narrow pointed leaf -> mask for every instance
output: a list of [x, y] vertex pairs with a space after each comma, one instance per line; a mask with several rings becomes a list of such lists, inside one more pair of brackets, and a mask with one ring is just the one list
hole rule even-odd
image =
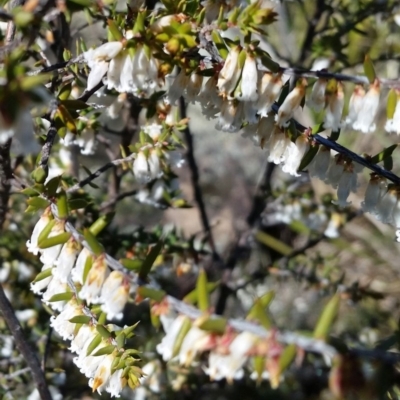
[[48, 300], [49, 302], [68, 301], [72, 299], [74, 295], [74, 293], [72, 292], [66, 292], [62, 293], [59, 293], [54, 295]]
[[96, 357], [97, 356], [107, 355], [111, 354], [115, 350], [115, 346], [113, 345], [109, 345], [104, 347], [103, 347], [93, 354], [92, 356]]
[[71, 232], [65, 232], [58, 235], [46, 238], [39, 242], [38, 245], [40, 249], [44, 249], [52, 247], [57, 245], [64, 244], [68, 241], [71, 236]]
[[184, 321], [180, 330], [175, 340], [173, 347], [173, 357], [175, 357], [178, 353], [180, 349], [184, 339], [186, 335], [192, 326], [192, 322], [189, 318], [185, 317]]
[[365, 57], [363, 66], [364, 68], [364, 72], [368, 79], [370, 83], [373, 83], [375, 81], [376, 75], [375, 69], [373, 64], [368, 54], [366, 54]]
[[68, 321], [72, 323], [83, 324], [87, 324], [91, 321], [91, 317], [90, 316], [82, 315], [77, 315], [79, 316], [75, 316]]
[[203, 312], [208, 310], [209, 306], [209, 299], [207, 287], [207, 277], [205, 272], [204, 269], [201, 269], [198, 275], [198, 277], [196, 287], [198, 304], [198, 308]]
[[327, 337], [335, 319], [338, 313], [340, 304], [340, 294], [335, 294], [329, 301], [325, 307], [318, 321], [314, 331], [314, 337], [318, 339], [323, 339], [324, 341]]
[[163, 245], [163, 241], [161, 240], [154, 246], [152, 246], [150, 251], [145, 260], [144, 260], [139, 272], [139, 278], [143, 280], [146, 280], [147, 276], [149, 273], [157, 257], [162, 249]]
[[92, 340], [87, 349], [87, 353], [86, 354], [87, 356], [91, 355], [91, 354], [98, 346], [101, 343], [102, 339], [101, 335], [99, 334], [97, 334]]

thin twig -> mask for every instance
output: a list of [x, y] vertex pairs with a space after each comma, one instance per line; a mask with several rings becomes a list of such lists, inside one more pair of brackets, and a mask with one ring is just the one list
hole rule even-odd
[[46, 138], [45, 143], [42, 148], [41, 157], [38, 165], [46, 169], [48, 168], [48, 164], [51, 151], [52, 148], [57, 134], [57, 130], [54, 123], [53, 119], [52, 119], [50, 127], [48, 130]]
[[131, 155], [125, 158], [115, 160], [108, 163], [104, 165], [97, 170], [86, 178], [82, 180], [68, 189], [66, 193], [71, 193], [75, 192], [90, 183], [95, 179], [97, 178], [103, 173], [109, 169], [120, 165], [126, 162], [130, 162], [134, 158], [135, 154], [131, 154]]
[[15, 340], [18, 350], [20, 351], [29, 367], [34, 381], [36, 385], [42, 400], [52, 400], [52, 397], [47, 386], [44, 374], [40, 366], [39, 360], [27, 341], [23, 333], [22, 328], [17, 318], [11, 305], [4, 292], [2, 285], [0, 285], [0, 307], [3, 317]]
[[[220, 257], [217, 251], [206, 209], [201, 188], [199, 182], [199, 172], [197, 164], [194, 153], [194, 148], [193, 137], [190, 130], [188, 124], [183, 131], [187, 145], [187, 151], [186, 155], [188, 163], [191, 173], [191, 181], [194, 193], [195, 200], [199, 208], [200, 216], [204, 231], [208, 238], [212, 252], [213, 257], [214, 261], [220, 261]], [[186, 119], [186, 106], [183, 97], [181, 97], [179, 102], [180, 110], [180, 115], [182, 119]]]

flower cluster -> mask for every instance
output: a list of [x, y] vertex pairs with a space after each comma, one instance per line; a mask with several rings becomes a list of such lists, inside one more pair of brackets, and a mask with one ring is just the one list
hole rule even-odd
[[120, 328], [115, 325], [100, 325], [91, 307], [94, 303], [104, 319], [121, 319], [123, 310], [129, 298], [131, 285], [127, 276], [119, 271], [110, 271], [103, 253], [95, 256], [87, 248], [83, 248], [70, 233], [65, 230], [65, 221], [54, 218], [50, 208], [47, 208], [35, 226], [31, 238], [27, 243], [28, 251], [34, 254], [40, 254], [40, 260], [43, 264], [42, 270], [31, 284], [32, 292], [42, 295], [42, 301], [60, 314], [51, 316], [51, 326], [65, 340], [71, 340], [71, 351], [78, 355], [73, 360], [83, 374], [89, 378], [89, 385], [100, 393], [104, 390], [117, 397], [126, 383], [133, 388], [138, 385], [141, 374], [140, 369], [132, 365], [127, 369], [127, 363], [133, 353], [124, 351], [123, 342], [133, 333], [131, 328]]
[[[229, 382], [243, 378], [246, 370], [251, 372], [251, 377], [256, 380], [269, 379], [272, 386], [277, 388], [280, 379], [279, 358], [283, 350], [283, 346], [277, 342], [273, 332], [268, 338], [262, 338], [252, 333], [244, 331], [240, 333], [236, 332], [229, 327], [219, 334], [214, 332], [205, 330], [200, 328], [201, 323], [200, 319], [193, 322], [187, 317], [183, 315], [177, 315], [171, 312], [165, 313], [165, 308], [154, 304], [152, 312], [159, 315], [166, 334], [156, 349], [165, 361], [174, 361], [185, 367], [196, 366], [199, 362], [200, 356], [204, 353], [208, 353], [208, 364], [202, 370], [213, 380], [217, 381], [225, 379]], [[163, 310], [160, 316], [160, 309]]]

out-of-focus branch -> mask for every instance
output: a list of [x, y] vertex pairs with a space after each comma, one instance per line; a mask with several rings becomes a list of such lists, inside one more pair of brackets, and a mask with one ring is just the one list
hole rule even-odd
[[14, 338], [18, 349], [23, 356], [29, 368], [42, 400], [52, 400], [52, 397], [47, 386], [44, 374], [40, 366], [40, 364], [34, 352], [28, 343], [23, 333], [22, 328], [17, 318], [11, 305], [4, 292], [2, 285], [0, 285], [0, 309], [4, 319]]
[[55, 126], [53, 121], [52, 120], [50, 128], [48, 130], [46, 138], [45, 143], [42, 148], [41, 157], [38, 165], [46, 169], [48, 166], [49, 159], [52, 147], [53, 147], [54, 141], [57, 135], [57, 130]]
[[5, 144], [0, 146], [0, 230], [1, 230], [5, 221], [7, 212], [7, 207], [10, 193], [11, 185], [12, 172], [10, 158], [10, 150], [12, 139], [8, 139]]
[[[190, 130], [188, 125], [183, 131], [187, 145], [187, 152], [186, 154], [188, 163], [191, 173], [191, 178], [194, 195], [197, 204], [199, 209], [201, 220], [203, 227], [204, 231], [208, 238], [211, 248], [213, 256], [214, 261], [220, 261], [220, 257], [217, 251], [210, 223], [208, 217], [205, 205], [201, 188], [199, 182], [199, 172], [197, 164], [194, 153], [193, 137]], [[186, 119], [186, 105], [182, 96], [179, 101], [180, 111], [180, 115], [182, 119]]]

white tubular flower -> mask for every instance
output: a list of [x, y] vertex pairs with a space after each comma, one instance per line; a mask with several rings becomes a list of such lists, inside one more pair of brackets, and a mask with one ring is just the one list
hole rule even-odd
[[274, 131], [274, 120], [273, 116], [268, 116], [270, 117], [264, 117], [260, 118], [257, 129], [258, 144], [262, 149], [267, 148], [268, 145], [271, 139], [272, 135]]
[[398, 229], [400, 228], [400, 193], [398, 190], [400, 189], [397, 189], [397, 194], [396, 192], [397, 200], [393, 212], [393, 222], [394, 226]]
[[194, 102], [198, 100], [198, 96], [202, 87], [203, 80], [203, 76], [195, 73], [192, 73], [188, 82], [185, 93], [185, 97], [188, 102]]
[[129, 290], [130, 288], [129, 283], [126, 277], [122, 272], [118, 271], [112, 271], [105, 281], [102, 288], [100, 297], [99, 301], [102, 305], [100, 309], [107, 314], [108, 319], [121, 319], [123, 315], [122, 312], [129, 298]]
[[276, 124], [281, 127], [285, 127], [289, 125], [289, 121], [292, 117], [294, 113], [299, 107], [304, 96], [305, 95], [306, 81], [303, 79], [288, 95], [280, 107], [278, 113], [275, 117]]
[[63, 245], [57, 260], [55, 262], [55, 267], [52, 272], [53, 276], [58, 279], [63, 283], [67, 283], [69, 276], [77, 258], [79, 252], [80, 246], [72, 237]]
[[110, 392], [111, 397], [120, 397], [120, 394], [124, 387], [125, 387], [124, 380], [122, 377], [123, 370], [119, 369], [114, 372], [110, 377], [108, 381], [108, 386], [107, 384], [106, 390], [109, 394]]
[[126, 101], [127, 97], [126, 93], [120, 93], [117, 98], [107, 109], [107, 115], [112, 119], [117, 119], [120, 115]]
[[[63, 246], [64, 245], [60, 244], [45, 249], [41, 249], [41, 254], [40, 261], [45, 265], [54, 266], [57, 259]], [[65, 221], [57, 221], [48, 236], [48, 238], [53, 237], [65, 232]]]
[[313, 109], [317, 112], [321, 111], [324, 108], [325, 104], [325, 92], [327, 84], [327, 80], [323, 78], [319, 78], [314, 84], [309, 98], [307, 102], [308, 106]]
[[291, 140], [290, 143], [286, 148], [285, 153], [283, 156], [284, 160], [284, 164], [282, 168], [283, 172], [289, 173], [294, 176], [300, 176], [297, 171], [301, 163], [302, 159], [309, 148], [309, 143], [308, 138], [304, 135], [300, 135], [296, 140], [295, 144]]
[[173, 355], [174, 346], [178, 335], [181, 330], [186, 319], [186, 317], [180, 314], [173, 322], [166, 333], [166, 336], [162, 339], [161, 343], [157, 345], [156, 349], [158, 353], [162, 356], [163, 360], [167, 362], [172, 359]]
[[364, 88], [360, 85], [357, 85], [354, 89], [353, 93], [350, 99], [349, 106], [349, 111], [344, 123], [344, 125], [352, 126], [352, 125], [357, 119], [362, 106], [364, 95], [365, 97], [365, 92]]
[[284, 155], [287, 148], [291, 142], [289, 138], [282, 130], [276, 127], [272, 135], [269, 147], [270, 155], [269, 153], [268, 161], [276, 164], [280, 164], [283, 160]]
[[324, 146], [320, 146], [318, 151], [314, 158], [309, 165], [308, 170], [311, 177], [316, 177], [319, 179], [324, 181], [326, 178], [330, 163], [331, 158], [330, 155], [330, 149]]
[[35, 255], [37, 255], [38, 254], [40, 250], [38, 246], [38, 238], [40, 234], [47, 225], [51, 220], [52, 218], [50, 209], [47, 209], [40, 218], [39, 220], [36, 224], [33, 230], [31, 237], [31, 239], [26, 242], [27, 250]]
[[78, 333], [76, 335], [72, 340], [69, 349], [70, 351], [79, 355], [82, 351], [86, 343], [90, 344], [90, 343], [93, 339], [97, 333], [96, 328], [92, 325], [82, 325], [79, 329]]
[[241, 103], [236, 100], [224, 100], [221, 109], [220, 115], [216, 124], [215, 127], [218, 130], [231, 133], [239, 131], [242, 124], [242, 119], [243, 103]]
[[198, 353], [202, 352], [206, 347], [206, 346], [209, 341], [209, 333], [194, 326], [193, 325], [187, 334], [184, 339], [179, 353], [179, 363], [185, 367], [189, 367], [192, 363]]
[[154, 91], [160, 84], [158, 76], [159, 72], [159, 63], [151, 54], [148, 56], [143, 46], [141, 46], [136, 52], [134, 56], [133, 63], [133, 80], [134, 84], [137, 88], [140, 95], [142, 91], [147, 95], [151, 95]]
[[337, 194], [338, 200], [333, 202], [341, 207], [345, 207], [351, 204], [351, 202], [347, 202], [347, 199], [351, 192], [356, 192], [357, 188], [357, 175], [354, 169], [352, 164], [346, 164], [340, 177], [338, 184]]
[[[64, 282], [60, 281], [58, 278], [54, 277], [53, 278], [47, 287], [47, 289], [43, 294], [42, 301], [46, 304], [50, 306], [53, 310], [60, 312], [63, 310], [66, 303], [65, 301], [49, 302], [52, 296], [53, 296], [59, 293], [67, 292], [68, 290], [68, 285]], [[54, 272], [54, 268], [53, 271], [51, 272]]]
[[210, 353], [209, 362], [209, 367], [205, 369], [206, 374], [209, 375], [211, 380], [220, 380], [224, 378], [229, 382], [231, 382], [235, 379], [241, 379], [244, 375], [243, 367], [247, 361], [249, 356], [248, 355], [250, 351], [257, 341], [257, 336], [247, 332], [242, 332], [236, 336], [236, 337], [231, 343], [229, 347], [229, 355], [220, 355], [213, 352]]
[[270, 72], [265, 72], [259, 83], [259, 96], [256, 107], [260, 116], [266, 117], [270, 111], [273, 104], [278, 97], [281, 91], [283, 83], [281, 77], [282, 75], [279, 73], [273, 76]]
[[344, 162], [340, 159], [340, 155], [338, 153], [331, 161], [325, 180], [326, 183], [331, 185], [335, 188], [337, 188], [341, 177], [343, 173], [344, 169]]
[[230, 95], [235, 89], [241, 74], [241, 70], [239, 66], [239, 57], [241, 50], [241, 46], [236, 46], [231, 49], [225, 61], [224, 65], [219, 74], [217, 85], [221, 96], [225, 98], [230, 96]]
[[109, 42], [102, 45], [95, 49], [90, 49], [84, 53], [84, 58], [91, 70], [88, 77], [87, 90], [93, 89], [102, 79], [107, 72], [109, 65], [109, 61], [118, 55], [118, 53], [122, 50], [123, 46], [121, 42]]
[[341, 224], [341, 218], [340, 214], [336, 213], [333, 213], [326, 228], [324, 232], [324, 235], [329, 238], [338, 238], [339, 236], [339, 228]]
[[124, 65], [127, 60], [130, 56], [125, 52], [121, 52], [115, 57], [110, 61], [107, 74], [107, 88], [110, 90], [115, 89], [116, 91], [123, 92], [127, 91], [125, 86], [124, 88], [120, 79], [126, 75], [123, 72]]
[[111, 369], [112, 363], [115, 357], [113, 354], [108, 354], [110, 355], [105, 356], [102, 361], [99, 365], [95, 373], [94, 377], [89, 380], [89, 386], [93, 388], [93, 392], [97, 390], [99, 394], [107, 387], [109, 380], [111, 376]]
[[242, 73], [241, 82], [241, 92], [240, 101], [247, 101], [252, 102], [257, 101], [258, 97], [258, 72], [255, 58], [251, 53], [247, 53], [246, 59], [244, 65]]
[[104, 256], [100, 255], [94, 260], [93, 264], [81, 289], [79, 293], [79, 297], [87, 302], [88, 305], [98, 302], [100, 293], [105, 280], [108, 274], [108, 267]]
[[378, 220], [384, 223], [390, 224], [394, 224], [394, 220], [393, 213], [398, 201], [397, 195], [397, 191], [394, 189], [389, 189], [382, 197], [376, 206], [375, 214]]
[[395, 133], [400, 136], [400, 92], [398, 92], [397, 97], [397, 101], [394, 113], [392, 119], [388, 120], [387, 121], [385, 125], [385, 130], [389, 133]]
[[133, 171], [136, 178], [140, 183], [145, 184], [155, 179], [159, 178], [162, 174], [160, 163], [160, 160], [157, 154], [156, 150], [152, 149], [149, 154], [148, 158], [143, 151], [139, 151], [137, 155], [133, 164]]
[[77, 324], [69, 322], [70, 319], [74, 317], [79, 315], [83, 315], [82, 307], [77, 304], [75, 300], [70, 300], [66, 305], [61, 313], [57, 316], [51, 316], [50, 320], [50, 324], [59, 335], [65, 340], [69, 340], [73, 339], [74, 335], [74, 331]]
[[[79, 368], [81, 373], [85, 375], [88, 378], [93, 378], [96, 371], [98, 367], [102, 361], [105, 357], [105, 355], [101, 356], [97, 356], [87, 355], [87, 350], [93, 339], [95, 335], [87, 340], [86, 341], [81, 351], [78, 356], [73, 358], [73, 361], [78, 368]], [[98, 351], [109, 344], [105, 341], [101, 341], [99, 345], [93, 350], [92, 355]], [[97, 331], [94, 331], [96, 335]]]
[[145, 133], [148, 135], [156, 142], [162, 133], [163, 127], [161, 124], [154, 122], [151, 124], [149, 124], [141, 127], [144, 133]]
[[223, 102], [222, 97], [219, 96], [216, 85], [218, 80], [214, 77], [210, 77], [203, 86], [200, 92], [197, 100], [199, 101], [202, 108], [202, 114], [208, 119], [214, 118], [218, 112], [219, 112]]
[[341, 120], [344, 104], [344, 98], [343, 85], [338, 81], [336, 91], [330, 95], [329, 100], [326, 111], [324, 121], [324, 129], [331, 129], [336, 132], [341, 126]]
[[[42, 291], [47, 288], [53, 278], [52, 275], [41, 280], [32, 282], [30, 285], [30, 287], [33, 293], [38, 294], [42, 294]], [[51, 268], [53, 267], [50, 265], [44, 265], [41, 271], [44, 271]]]
[[186, 89], [189, 83], [190, 77], [191, 76], [186, 75], [185, 71], [186, 70], [182, 69], [179, 73], [174, 79], [168, 91], [168, 99], [171, 105], [175, 105], [177, 101], [182, 95]]
[[74, 282], [77, 282], [82, 285], [83, 283], [83, 276], [86, 262], [88, 257], [91, 257], [91, 253], [87, 248], [83, 248], [79, 254], [74, 267], [73, 268], [71, 272], [71, 275]]
[[377, 112], [379, 107], [380, 89], [380, 84], [377, 79], [371, 86], [367, 93], [364, 97], [361, 106], [361, 108], [358, 114], [357, 119], [353, 124], [353, 129], [362, 131], [364, 133], [370, 133], [375, 131], [376, 127], [375, 120]]
[[375, 213], [377, 205], [383, 196], [387, 191], [387, 186], [385, 180], [375, 174], [372, 174], [368, 185], [365, 194], [364, 200], [361, 204], [362, 208], [364, 212]]

